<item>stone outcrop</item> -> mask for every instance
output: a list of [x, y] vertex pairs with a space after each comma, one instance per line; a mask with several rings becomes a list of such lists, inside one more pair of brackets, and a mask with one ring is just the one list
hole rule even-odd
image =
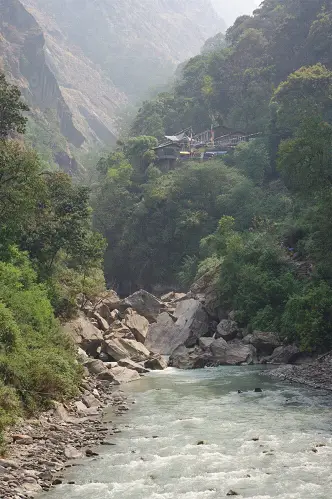
[[150, 351], [142, 344], [136, 341], [137, 340], [132, 340], [123, 338], [119, 338], [120, 345], [124, 347], [127, 353], [127, 357], [131, 358], [133, 361], [138, 362], [144, 361], [148, 359], [150, 355]]
[[130, 359], [126, 358], [127, 359], [123, 359], [119, 360], [118, 365], [121, 367], [126, 367], [126, 368], [134, 370], [141, 374], [144, 374], [149, 372], [149, 369], [145, 367], [142, 366], [144, 365], [135, 362]]
[[254, 331], [245, 341], [252, 345], [257, 349], [258, 354], [261, 356], [270, 356], [277, 347], [281, 346], [281, 342], [275, 333], [270, 332], [266, 332]]
[[120, 310], [125, 310], [129, 308], [134, 309], [137, 313], [146, 318], [150, 322], [155, 322], [157, 319], [161, 309], [161, 303], [156, 297], [144, 290], [139, 290], [122, 301], [120, 306]]
[[174, 317], [177, 319], [175, 325], [180, 329], [182, 338], [184, 338], [183, 344], [188, 347], [194, 346], [199, 338], [207, 334], [209, 327], [209, 318], [207, 313], [200, 302], [200, 301], [193, 299], [187, 299], [179, 302], [174, 313]]
[[271, 356], [267, 360], [268, 362], [274, 364], [291, 364], [295, 363], [298, 359], [300, 357], [301, 353], [299, 349], [296, 345], [287, 345], [281, 346], [276, 348], [273, 352]]
[[255, 348], [251, 345], [246, 345], [241, 342], [232, 343], [228, 343], [221, 338], [217, 339], [211, 344], [210, 349], [212, 356], [214, 365], [231, 365], [252, 364], [256, 357], [256, 352]]
[[217, 327], [217, 331], [215, 336], [218, 340], [218, 338], [222, 338], [227, 341], [231, 341], [231, 340], [235, 339], [240, 330], [239, 329], [238, 325], [235, 321], [227, 319], [222, 319], [224, 320], [221, 320]]
[[115, 338], [109, 338], [104, 341], [102, 347], [102, 352], [106, 353], [112, 360], [118, 361], [122, 359], [124, 359], [128, 357], [128, 352], [120, 342], [119, 339]]
[[84, 314], [80, 313], [78, 318], [66, 324], [64, 327], [65, 330], [76, 344], [84, 350], [88, 355], [95, 356], [97, 355], [98, 350], [101, 346], [103, 342], [103, 337], [102, 332], [93, 325]]
[[114, 368], [110, 369], [111, 374], [113, 377], [113, 381], [118, 384], [127, 383], [132, 381], [136, 381], [140, 379], [140, 377], [139, 373], [135, 370], [124, 367], [119, 366]]
[[146, 339], [147, 333], [148, 335], [149, 322], [146, 318], [140, 315], [133, 309], [130, 308], [126, 310], [124, 321], [124, 324], [131, 330], [135, 337], [138, 342], [144, 343]]
[[169, 313], [163, 312], [158, 317], [156, 323], [150, 324], [147, 337], [146, 338], [145, 345], [151, 352], [163, 355], [169, 355], [182, 343], [182, 339], [180, 336], [180, 329], [176, 325]]
[[168, 364], [164, 358], [160, 356], [156, 356], [158, 357], [153, 357], [147, 360], [144, 364], [145, 367], [150, 370], [162, 370], [166, 369]]

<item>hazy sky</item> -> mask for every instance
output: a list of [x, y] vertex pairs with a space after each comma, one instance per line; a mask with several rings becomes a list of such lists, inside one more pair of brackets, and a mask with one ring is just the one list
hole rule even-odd
[[223, 19], [226, 21], [227, 25], [231, 25], [237, 17], [243, 14], [251, 14], [254, 9], [260, 4], [262, 0], [211, 0], [214, 7]]

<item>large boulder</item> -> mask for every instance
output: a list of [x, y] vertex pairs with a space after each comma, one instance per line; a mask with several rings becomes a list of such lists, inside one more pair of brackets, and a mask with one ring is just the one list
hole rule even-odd
[[298, 359], [301, 353], [298, 347], [294, 345], [288, 345], [286, 346], [281, 346], [276, 348], [273, 352], [271, 356], [268, 360], [268, 362], [270, 362], [274, 364], [290, 364], [295, 363]]
[[152, 352], [156, 354], [166, 355], [170, 355], [177, 347], [183, 343], [183, 340], [180, 329], [175, 324], [173, 318], [166, 312], [164, 312], [159, 315], [156, 323], [150, 324], [147, 337], [146, 336], [145, 346]]
[[169, 362], [171, 366], [180, 369], [193, 369], [202, 368], [209, 365], [213, 365], [212, 362], [211, 352], [205, 352], [198, 347], [188, 349], [184, 345], [180, 345], [173, 353], [170, 358], [170, 362]]
[[147, 335], [148, 334], [149, 322], [146, 318], [140, 315], [134, 310], [131, 308], [127, 309], [125, 314], [124, 323], [132, 332], [136, 340], [141, 343], [144, 343]]
[[140, 364], [135, 362], [128, 358], [124, 359], [119, 360], [118, 365], [121, 367], [125, 367], [129, 369], [134, 370], [141, 374], [147, 373], [150, 371], [145, 367], [144, 367]]
[[85, 366], [88, 370], [90, 374], [99, 374], [105, 371], [107, 371], [107, 367], [105, 365], [101, 360], [95, 359], [88, 359], [84, 364], [84, 368]]
[[[117, 294], [114, 290], [108, 290], [100, 302], [100, 304], [103, 304], [107, 306], [110, 311], [112, 311], [118, 308], [121, 302], [121, 300]], [[98, 310], [98, 305], [96, 308], [97, 312]]]
[[199, 339], [199, 346], [202, 350], [207, 351], [209, 351], [212, 343], [216, 340], [215, 339], [211, 337], [203, 337]]
[[199, 338], [207, 334], [209, 329], [209, 318], [200, 301], [193, 299], [188, 299], [179, 302], [172, 318], [166, 311], [159, 315], [156, 324], [150, 324], [148, 334], [146, 340], [145, 345], [151, 352], [163, 355], [170, 355], [181, 345], [188, 347], [195, 346]]
[[207, 313], [200, 302], [200, 301], [193, 299], [187, 299], [179, 302], [174, 313], [174, 317], [176, 318], [176, 326], [180, 329], [183, 340], [182, 343], [187, 347], [195, 346], [199, 337], [207, 335], [209, 328], [209, 318]]
[[144, 290], [139, 290], [122, 301], [120, 306], [120, 310], [124, 310], [128, 308], [132, 308], [139, 314], [146, 318], [150, 322], [154, 322], [156, 321], [161, 309], [161, 303], [156, 297]]
[[254, 362], [256, 354], [255, 348], [251, 345], [246, 345], [241, 342], [232, 343], [228, 343], [222, 338], [217, 339], [211, 344], [210, 349], [213, 359], [213, 365], [233, 365], [250, 364]]
[[150, 370], [162, 370], [166, 369], [168, 365], [166, 361], [163, 357], [159, 356], [158, 357], [154, 357], [147, 360], [144, 364], [145, 368], [149, 369]]
[[249, 343], [255, 347], [259, 356], [270, 356], [277, 347], [281, 346], [281, 342], [275, 333], [270, 332], [266, 332], [254, 331], [250, 337]]
[[105, 332], [109, 330], [110, 328], [109, 324], [106, 319], [105, 319], [97, 312], [93, 312], [93, 317], [97, 322], [99, 329]]
[[235, 321], [227, 319], [222, 319], [224, 320], [221, 320], [217, 327], [217, 331], [215, 337], [217, 338], [215, 339], [222, 338], [226, 341], [230, 341], [236, 338], [236, 337], [240, 330], [239, 329], [238, 325]]
[[116, 361], [127, 358], [128, 356], [128, 352], [126, 348], [120, 343], [119, 339], [117, 339], [113, 337], [114, 338], [109, 338], [105, 340], [102, 347], [102, 351], [106, 353], [110, 358]]
[[110, 369], [110, 373], [113, 377], [113, 381], [119, 384], [126, 383], [140, 379], [140, 377], [139, 373], [135, 370], [126, 368], [127, 367], [119, 367], [121, 366]]
[[91, 356], [96, 356], [99, 348], [102, 344], [103, 340], [102, 332], [98, 329], [86, 318], [84, 314], [80, 313], [77, 319], [73, 320], [69, 322], [64, 325], [64, 330], [72, 339], [75, 343]]
[[127, 352], [127, 357], [136, 362], [139, 362], [144, 361], [148, 359], [150, 355], [150, 351], [141, 343], [137, 342], [136, 340], [132, 340], [123, 338], [119, 338], [118, 342], [119, 341], [121, 345]]

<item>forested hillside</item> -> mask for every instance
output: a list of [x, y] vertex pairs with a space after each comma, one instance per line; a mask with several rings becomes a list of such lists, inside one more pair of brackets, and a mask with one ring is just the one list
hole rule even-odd
[[[194, 280], [208, 272], [217, 278], [220, 307], [235, 311], [236, 320], [249, 328], [278, 331], [285, 339], [297, 342], [303, 349], [324, 350], [332, 347], [332, 267], [331, 212], [332, 118], [331, 109], [332, 75], [332, 4], [327, 0], [265, 0], [253, 16], [241, 16], [227, 32], [225, 42], [220, 37], [199, 55], [190, 60], [183, 66], [173, 87], [142, 105], [132, 125], [131, 138], [108, 157], [99, 162], [93, 201], [95, 226], [103, 232], [109, 244], [105, 264], [107, 279], [126, 291], [134, 287], [175, 286], [187, 288]], [[158, 140], [190, 126], [197, 132], [210, 128], [212, 124], [222, 124], [247, 134], [260, 133], [260, 138], [243, 143], [224, 156], [224, 161], [214, 159], [207, 162], [179, 162], [174, 170], [167, 172], [160, 169], [153, 150]]]

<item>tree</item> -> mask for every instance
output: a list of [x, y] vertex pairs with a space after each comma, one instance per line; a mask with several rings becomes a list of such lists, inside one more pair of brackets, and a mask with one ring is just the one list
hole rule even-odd
[[29, 110], [28, 106], [22, 102], [20, 90], [15, 86], [11, 85], [7, 82], [4, 74], [0, 73], [0, 138], [5, 138], [13, 132], [24, 133], [26, 128], [27, 118], [22, 115], [22, 112], [28, 112]]

